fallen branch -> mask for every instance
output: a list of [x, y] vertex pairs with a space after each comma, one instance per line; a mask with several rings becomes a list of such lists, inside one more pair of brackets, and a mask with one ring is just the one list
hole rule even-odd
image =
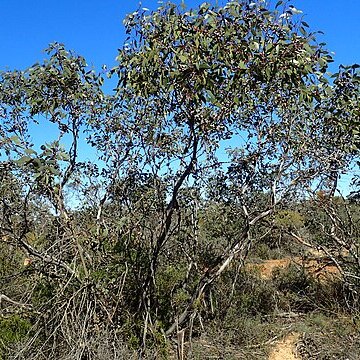
[[25, 308], [29, 308], [33, 307], [29, 304], [25, 304], [14, 300], [3, 294], [0, 294], [0, 308], [1, 306], [3, 301], [7, 302], [20, 307]]

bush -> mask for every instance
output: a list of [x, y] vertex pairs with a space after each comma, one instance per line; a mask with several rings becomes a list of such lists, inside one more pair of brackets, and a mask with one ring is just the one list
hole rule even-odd
[[0, 359], [12, 353], [11, 349], [18, 343], [26, 338], [31, 328], [31, 324], [28, 320], [24, 319], [19, 315], [10, 315], [12, 316], [0, 318]]

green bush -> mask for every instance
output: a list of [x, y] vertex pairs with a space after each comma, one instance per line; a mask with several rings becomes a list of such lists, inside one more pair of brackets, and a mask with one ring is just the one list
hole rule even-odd
[[19, 315], [12, 315], [8, 317], [0, 318], [0, 359], [7, 354], [9, 349], [17, 343], [26, 338], [31, 328], [31, 324], [28, 320], [24, 319]]
[[235, 277], [235, 271], [228, 271], [222, 280], [217, 283], [213, 290], [217, 310], [219, 318], [227, 317], [227, 312], [233, 313], [233, 316], [240, 317], [261, 316], [267, 314], [272, 314], [276, 306], [276, 289], [271, 282], [259, 278], [250, 273], [244, 272], [239, 273], [236, 283], [234, 285], [234, 290], [231, 297], [228, 296], [228, 289], [233, 286], [233, 280]]

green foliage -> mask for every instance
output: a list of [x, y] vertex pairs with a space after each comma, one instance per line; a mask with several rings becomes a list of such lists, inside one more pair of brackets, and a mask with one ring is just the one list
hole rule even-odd
[[244, 293], [238, 295], [238, 298], [234, 299], [235, 304], [238, 308], [240, 313], [252, 316], [258, 316], [264, 314], [270, 314], [274, 311], [275, 307], [275, 300], [273, 296], [274, 292], [272, 286], [264, 282], [265, 283], [256, 282], [252, 288], [252, 291], [245, 290]]
[[279, 270], [275, 272], [274, 276], [274, 280], [277, 286], [280, 290], [284, 292], [289, 291], [295, 293], [301, 294], [306, 292], [310, 285], [312, 281], [311, 274], [308, 274], [305, 270], [305, 268], [300, 268], [295, 265], [291, 265], [285, 270]]
[[300, 269], [296, 265], [291, 265], [284, 270], [276, 270], [273, 276], [276, 288], [280, 290], [283, 297], [281, 301], [283, 308], [287, 308], [299, 312], [307, 312], [314, 309], [318, 300], [313, 294], [314, 288], [314, 281], [310, 274], [307, 273], [304, 268]]
[[[262, 242], [258, 244], [253, 245], [255, 246], [254, 247], [249, 255], [250, 260], [257, 259], [265, 260], [276, 259], [280, 259], [285, 257], [285, 258], [289, 256], [289, 249], [287, 249], [286, 244], [281, 244], [281, 246], [275, 246], [277, 247], [270, 246], [267, 244]], [[273, 235], [276, 236], [276, 233]]]
[[304, 218], [302, 214], [297, 211], [287, 210], [282, 210], [284, 211], [279, 211], [276, 215], [274, 221], [276, 226], [287, 229], [291, 230], [292, 229], [300, 228], [304, 226]]
[[48, 302], [52, 299], [55, 294], [56, 291], [55, 284], [54, 284], [46, 279], [42, 278], [44, 279], [39, 279], [35, 287], [32, 295], [34, 304], [41, 305]]
[[0, 356], [9, 355], [9, 349], [10, 349], [19, 342], [25, 339], [29, 334], [31, 327], [31, 323], [27, 320], [18, 315], [12, 315], [9, 317], [0, 317]]
[[178, 309], [183, 307], [189, 299], [190, 295], [183, 287], [183, 282], [186, 275], [186, 268], [178, 265], [169, 265], [159, 270], [157, 277], [157, 296], [160, 306], [159, 320], [165, 325], [169, 324], [171, 322], [172, 318]]

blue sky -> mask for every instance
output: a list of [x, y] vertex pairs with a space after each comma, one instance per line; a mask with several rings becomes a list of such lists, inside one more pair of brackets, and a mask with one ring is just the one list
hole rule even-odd
[[[122, 21], [126, 14], [135, 11], [139, 6], [139, 2], [135, 0], [57, 0], [0, 0], [0, 12], [2, 16], [0, 24], [0, 70], [25, 69], [46, 56], [42, 51], [46, 48], [48, 44], [55, 41], [64, 43], [66, 47], [85, 57], [89, 65], [93, 65], [98, 71], [104, 63], [111, 68], [115, 63], [118, 48], [122, 46], [125, 36]], [[294, 0], [288, 3], [303, 11], [305, 20], [310, 26], [312, 30], [321, 30], [326, 34], [318, 36], [320, 40], [327, 43], [327, 48], [335, 53], [335, 62], [331, 69], [335, 71], [340, 64], [360, 63], [360, 0]], [[140, 6], [155, 9], [159, 3], [155, 0], [143, 0]], [[186, 0], [186, 4], [190, 7], [194, 7], [200, 4], [205, 0]], [[342, 181], [344, 189], [348, 186], [350, 177], [346, 176]], [[219, 0], [219, 4], [224, 4], [226, 0]], [[270, 0], [273, 4], [278, 0]]]

